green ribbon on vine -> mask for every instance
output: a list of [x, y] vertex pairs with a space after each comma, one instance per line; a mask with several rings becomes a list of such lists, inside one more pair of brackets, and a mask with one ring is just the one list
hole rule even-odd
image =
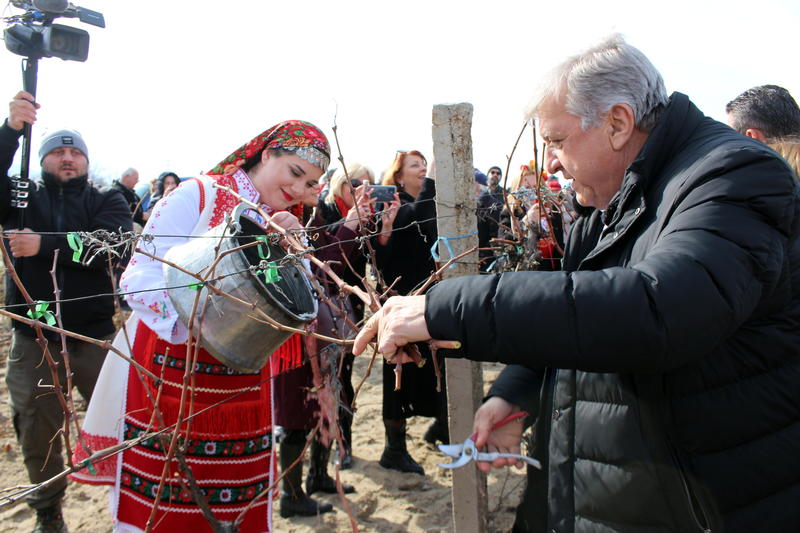
[[88, 458], [83, 461], [83, 465], [87, 468], [92, 475], [97, 475], [97, 472], [94, 466], [90, 461]]
[[281, 281], [281, 277], [278, 269], [279, 267], [276, 262], [268, 262], [268, 268], [264, 270], [260, 269], [256, 270], [254, 274], [258, 275], [264, 274], [264, 283], [269, 284]]
[[43, 321], [49, 326], [55, 325], [56, 321], [53, 312], [48, 310], [49, 303], [45, 301], [36, 301], [33, 309], [27, 311], [27, 316], [34, 320], [44, 319]]
[[[264, 260], [268, 260], [271, 255], [271, 251], [269, 247], [267, 236], [263, 235], [258, 235], [260, 236], [255, 236], [255, 240], [259, 242], [257, 249], [259, 257]], [[266, 247], [266, 255], [265, 257], [262, 245], [263, 243]]]
[[202, 289], [206, 284], [206, 282], [199, 282], [194, 284], [188, 285], [189, 289], [198, 291]]
[[78, 233], [76, 232], [71, 232], [67, 234], [67, 241], [70, 247], [73, 251], [73, 254], [72, 258], [73, 262], [80, 263], [81, 255], [83, 251], [83, 244]]
[[[273, 261], [268, 263], [268, 268], [265, 270], [257, 270], [256, 275], [263, 274], [265, 283], [269, 284], [277, 282], [282, 279], [279, 273], [277, 264]], [[255, 240], [259, 241], [257, 248], [259, 258], [266, 261], [271, 258], [271, 253], [268, 242], [267, 236], [263, 235], [255, 236]], [[262, 246], [262, 244], [266, 246], [266, 256], [264, 253]]]
[[277, 264], [274, 262], [270, 262], [269, 267], [266, 271], [262, 271], [265, 277], [265, 282], [269, 284], [270, 283], [274, 283], [280, 281], [282, 279], [279, 273]]

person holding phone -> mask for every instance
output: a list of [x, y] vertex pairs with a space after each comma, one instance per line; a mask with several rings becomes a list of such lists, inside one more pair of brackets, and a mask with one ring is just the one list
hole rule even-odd
[[[353, 250], [347, 255], [352, 269], [343, 264], [340, 274], [346, 283], [355, 286], [362, 286], [362, 280], [366, 275], [366, 266], [369, 261], [368, 248], [356, 246], [354, 240], [360, 230], [370, 234], [376, 230], [375, 223], [369, 218], [363, 216], [364, 210], [352, 209], [357, 204], [366, 203], [370, 211], [375, 211], [379, 200], [385, 201], [374, 196], [374, 174], [371, 169], [357, 162], [347, 164], [346, 170], [340, 167], [331, 176], [326, 194], [320, 197], [317, 206], [317, 219], [313, 226], [324, 226], [327, 232], [339, 234], [342, 226], [352, 233], [351, 241], [346, 246], [340, 246], [343, 254], [348, 250]], [[340, 377], [343, 395], [342, 400], [344, 407], [338, 415], [342, 432], [343, 449], [339, 451], [340, 469], [349, 469], [352, 464], [352, 426], [353, 414], [350, 407], [354, 398], [354, 391], [351, 381], [353, 354], [348, 352], [344, 356]], [[351, 308], [353, 321], [357, 323], [364, 317], [364, 303], [357, 297], [352, 295], [347, 299]], [[385, 205], [385, 210], [396, 210], [400, 204], [395, 192]], [[359, 211], [362, 215], [359, 221]]]
[[[337, 493], [336, 482], [327, 471], [333, 440], [342, 445], [339, 451], [340, 469], [352, 463], [351, 447], [352, 407], [354, 395], [351, 379], [354, 357], [347, 346], [308, 337], [303, 340], [303, 365], [275, 376], [273, 382], [274, 396], [277, 400], [275, 410], [275, 425], [280, 427], [280, 464], [283, 480], [280, 502], [280, 517], [312, 516], [333, 511], [332, 504], [310, 497], [316, 492]], [[319, 187], [308, 189], [301, 203], [291, 208], [306, 228], [309, 245], [315, 248], [314, 256], [328, 263], [337, 276], [348, 278], [348, 283], [359, 284], [360, 280], [346, 265], [360, 263], [363, 277], [364, 262], [359, 253], [359, 230], [366, 230], [374, 201], [369, 197], [367, 185], [357, 178], [369, 178], [371, 170], [358, 164], [351, 164], [346, 174], [342, 168], [335, 171], [323, 197], [319, 197]], [[314, 326], [316, 332], [332, 337], [344, 339], [356, 335], [351, 326], [358, 321], [352, 302], [361, 302], [358, 298], [348, 298], [322, 269], [311, 267], [323, 292]], [[316, 427], [321, 418], [326, 425], [336, 425], [341, 431], [341, 440], [335, 436], [334, 427], [324, 427], [314, 436], [310, 446], [308, 475], [305, 480], [305, 492], [302, 487], [303, 455], [310, 432]], [[324, 406], [339, 405], [335, 413], [323, 413]], [[315, 381], [314, 366], [320, 371], [323, 385]], [[353, 485], [341, 484], [345, 493], [355, 492]], [[351, 177], [352, 191], [346, 179], [349, 173]]]
[[[397, 151], [393, 162], [385, 174], [382, 184], [396, 187], [398, 191], [396, 203], [382, 212], [382, 226], [376, 253], [379, 270], [385, 284], [401, 295], [408, 295], [435, 271], [435, 265], [429, 249], [438, 237], [435, 199], [435, 180], [428, 175], [426, 158], [420, 151]], [[403, 366], [401, 391], [394, 391], [395, 380], [394, 365], [383, 362], [383, 417], [386, 434], [386, 444], [380, 460], [381, 466], [399, 471], [424, 474], [423, 468], [409, 455], [406, 445], [406, 419], [412, 416], [436, 417], [423, 438], [432, 445], [438, 441], [449, 442], [446, 393], [444, 381], [441, 392], [436, 392], [436, 380], [433, 363], [429, 362], [421, 368], [409, 363]], [[421, 354], [428, 361], [431, 357], [427, 345], [420, 345]]]

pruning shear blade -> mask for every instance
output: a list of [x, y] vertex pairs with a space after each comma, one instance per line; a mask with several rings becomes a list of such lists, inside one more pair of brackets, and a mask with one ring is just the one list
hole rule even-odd
[[532, 458], [518, 454], [495, 452], [480, 452], [476, 447], [472, 438], [468, 438], [463, 444], [451, 445], [439, 445], [439, 449], [445, 454], [457, 460], [450, 463], [438, 464], [438, 466], [449, 469], [453, 469], [461, 467], [472, 461], [492, 462], [499, 458], [510, 458], [523, 461], [537, 468], [541, 468], [540, 462]]
[[[510, 458], [523, 461], [534, 467], [541, 469], [540, 462], [532, 458], [518, 454], [495, 452], [480, 452], [475, 445], [474, 440], [478, 437], [476, 432], [461, 444], [454, 444], [448, 445], [442, 444], [437, 447], [446, 455], [457, 460], [450, 463], [440, 464], [438, 466], [449, 469], [453, 469], [461, 467], [471, 461], [476, 461], [491, 462], [499, 458]], [[523, 412], [518, 412], [507, 417], [494, 425], [491, 430], [496, 429], [510, 422], [524, 417], [527, 413]]]

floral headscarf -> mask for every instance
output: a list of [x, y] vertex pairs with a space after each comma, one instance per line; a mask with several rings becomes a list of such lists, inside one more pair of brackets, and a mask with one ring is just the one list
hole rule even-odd
[[213, 174], [231, 174], [239, 168], [250, 158], [265, 149], [281, 148], [288, 150], [325, 171], [327, 170], [330, 160], [330, 146], [324, 133], [318, 128], [312, 124], [301, 120], [290, 120], [279, 123], [263, 132], [225, 158], [208, 173]]

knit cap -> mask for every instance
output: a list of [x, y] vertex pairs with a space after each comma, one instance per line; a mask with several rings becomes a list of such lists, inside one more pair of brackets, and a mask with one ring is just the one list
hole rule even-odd
[[45, 135], [43, 139], [39, 152], [40, 161], [53, 150], [60, 147], [71, 147], [79, 150], [88, 158], [88, 150], [84, 141], [80, 134], [76, 131], [72, 130], [60, 130]]

